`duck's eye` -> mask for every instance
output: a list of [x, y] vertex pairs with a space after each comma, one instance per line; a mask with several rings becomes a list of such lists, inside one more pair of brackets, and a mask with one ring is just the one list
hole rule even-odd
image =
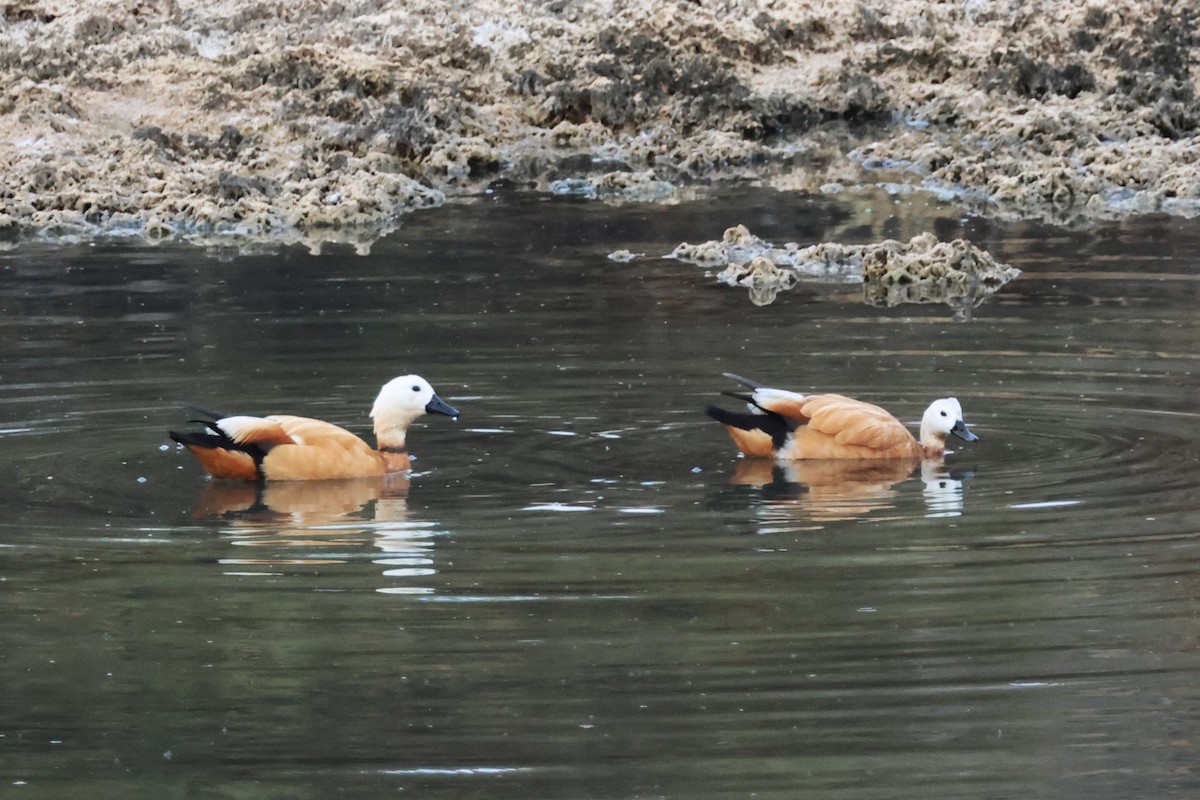
[[[412, 391], [415, 392], [419, 392], [421, 388], [417, 385], [413, 385], [412, 387]], [[944, 411], [943, 414], [944, 416]]]
[[943, 410], [943, 411], [939, 412], [942, 417], [946, 417], [948, 416], [947, 412]]

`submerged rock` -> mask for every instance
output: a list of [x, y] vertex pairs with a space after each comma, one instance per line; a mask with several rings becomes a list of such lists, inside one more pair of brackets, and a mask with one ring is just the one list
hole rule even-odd
[[760, 306], [772, 303], [781, 291], [792, 289], [800, 279], [794, 269], [778, 267], [769, 257], [761, 256], [752, 259], [748, 264], [731, 264], [717, 275], [718, 282], [727, 285], [748, 288], [751, 302]]
[[707, 267], [745, 264], [759, 257], [767, 258], [772, 264], [799, 269], [798, 255], [800, 251], [798, 243], [790, 242], [777, 246], [754, 235], [743, 224], [726, 229], [721, 239], [697, 244], [682, 243], [666, 256]]
[[652, 170], [634, 173], [618, 171], [609, 172], [593, 178], [573, 178], [561, 179], [550, 182], [549, 189], [553, 194], [578, 196], [590, 199], [599, 199], [615, 204], [639, 202], [660, 202], [670, 199], [676, 192], [677, 187], [669, 182], [658, 179]]
[[781, 291], [789, 290], [804, 280], [862, 282], [864, 303], [884, 307], [908, 303], [944, 303], [960, 311], [976, 307], [1019, 273], [1017, 269], [997, 262], [992, 256], [963, 238], [941, 243], [932, 233], [923, 233], [906, 242], [887, 240], [872, 244], [856, 245], [828, 242], [802, 248], [791, 242], [779, 248], [752, 234], [744, 225], [728, 228], [721, 239], [697, 244], [682, 243], [667, 256], [709, 268], [721, 267], [716, 277], [719, 284], [747, 288], [755, 305], [771, 304]]
[[633, 252], [627, 249], [619, 249], [608, 254], [608, 259], [618, 263], [627, 263], [633, 261], [641, 255]]
[[949, 305], [963, 318], [1001, 287], [1020, 274], [1018, 269], [998, 262], [989, 254], [963, 239], [941, 242], [933, 234], [924, 233], [905, 243], [889, 240], [870, 247], [862, 252], [863, 292], [864, 303], [879, 307], [890, 307], [907, 303], [939, 303]]
[[[697, 244], [682, 243], [666, 256], [709, 268], [720, 267], [731, 275], [736, 275], [753, 261], [761, 259], [775, 267], [787, 269], [793, 276], [855, 283], [861, 276], [861, 258], [853, 254], [841, 252], [837, 244], [827, 244], [804, 248], [795, 242], [775, 245], [753, 234], [742, 224], [726, 229], [721, 239]], [[756, 272], [763, 273], [761, 265]], [[726, 285], [736, 285], [726, 280]]]

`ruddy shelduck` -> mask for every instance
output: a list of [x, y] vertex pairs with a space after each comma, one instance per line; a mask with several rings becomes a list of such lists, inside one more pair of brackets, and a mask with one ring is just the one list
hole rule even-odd
[[935, 400], [924, 413], [918, 439], [891, 414], [878, 406], [836, 394], [806, 394], [770, 388], [748, 379], [725, 372], [727, 377], [750, 389], [749, 393], [725, 392], [730, 396], [746, 401], [750, 406], [749, 412], [733, 412], [710, 404], [706, 409], [709, 416], [725, 425], [732, 439], [745, 456], [772, 457], [778, 460], [833, 459], [937, 459], [945, 454], [947, 436], [952, 434], [968, 442], [977, 440], [964, 421], [960, 403], [955, 397]]
[[459, 412], [439, 398], [429, 383], [416, 374], [394, 378], [382, 387], [371, 411], [377, 447], [373, 448], [358, 436], [329, 422], [297, 416], [273, 415], [264, 417], [226, 416], [204, 412], [210, 418], [193, 420], [205, 426], [205, 432], [169, 432], [170, 438], [187, 448], [213, 477], [240, 480], [304, 480], [361, 478], [405, 471], [411, 467], [405, 435], [411, 423], [423, 414], [443, 414], [457, 419]]

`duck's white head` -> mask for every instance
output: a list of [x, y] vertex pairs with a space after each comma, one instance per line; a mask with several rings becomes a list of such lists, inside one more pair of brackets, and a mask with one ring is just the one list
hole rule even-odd
[[961, 406], [957, 398], [944, 398], [935, 401], [928, 407], [922, 419], [921, 426], [920, 441], [922, 445], [937, 452], [944, 450], [946, 437], [952, 434], [968, 442], [978, 440], [977, 436], [969, 430], [964, 420]]
[[399, 443], [403, 443], [405, 431], [412, 421], [427, 413], [443, 414], [457, 419], [459, 411], [445, 403], [425, 379], [417, 375], [406, 375], [395, 378], [383, 386], [376, 399], [370, 415], [373, 419], [377, 437], [394, 440], [398, 434]]

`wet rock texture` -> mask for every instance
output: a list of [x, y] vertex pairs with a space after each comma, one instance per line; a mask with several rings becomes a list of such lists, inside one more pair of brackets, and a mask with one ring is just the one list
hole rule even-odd
[[793, 269], [778, 266], [769, 257], [759, 256], [744, 264], [731, 264], [716, 277], [719, 282], [727, 285], [747, 288], [752, 303], [762, 306], [772, 303], [780, 292], [793, 288], [799, 281], [798, 273]]
[[869, 244], [826, 242], [802, 248], [794, 242], [778, 247], [752, 234], [743, 224], [727, 229], [721, 239], [696, 244], [682, 243], [666, 256], [711, 269], [721, 268], [715, 277], [719, 284], [746, 288], [754, 305], [765, 305], [774, 302], [780, 292], [793, 288], [804, 279], [862, 283], [864, 303], [881, 308], [910, 303], [943, 303], [963, 312], [978, 306], [1002, 286], [1020, 274], [1017, 269], [996, 261], [992, 256], [964, 239], [942, 242], [931, 233], [923, 233], [906, 242], [891, 239]]
[[991, 255], [962, 238], [942, 243], [933, 234], [923, 233], [905, 243], [890, 239], [877, 244], [860, 246], [834, 245], [861, 264], [864, 302], [879, 307], [888, 307], [909, 303], [937, 303], [949, 305], [962, 314], [980, 305], [997, 290], [1021, 273], [1018, 269], [996, 261]]
[[[591, 197], [662, 202], [681, 184], [733, 176], [779, 176], [786, 184], [811, 187], [888, 167], [1006, 215], [1070, 218], [1156, 210], [1191, 213], [1200, 207], [1197, 78], [1200, 12], [1193, 0], [1063, 3], [1038, 0], [931, 2], [924, 0], [760, 0], [738, 3], [577, 0], [504, 1], [385, 0], [161, 0], [14, 0], [0, 5], [0, 233], [36, 229], [58, 234], [116, 227], [155, 237], [202, 233], [324, 240], [359, 231], [363, 242], [385, 231], [405, 212], [502, 178]], [[830, 146], [829, 123], [850, 125], [852, 140]]]

